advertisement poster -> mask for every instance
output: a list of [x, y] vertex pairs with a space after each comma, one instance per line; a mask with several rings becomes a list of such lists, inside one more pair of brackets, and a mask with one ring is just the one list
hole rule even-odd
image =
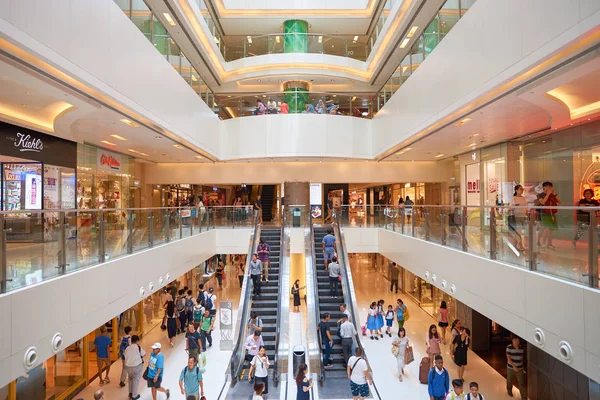
[[322, 209], [320, 205], [311, 205], [311, 214], [312, 218], [321, 218], [322, 216]]
[[481, 205], [480, 194], [481, 196], [480, 170], [480, 166], [477, 162], [476, 164], [471, 164], [466, 166], [466, 205], [471, 206], [477, 206]]
[[42, 202], [42, 182], [41, 175], [27, 174], [26, 177], [26, 188], [25, 209], [32, 210], [40, 210]]
[[322, 183], [310, 183], [310, 200], [311, 214], [312, 218], [320, 218], [323, 216], [322, 193]]

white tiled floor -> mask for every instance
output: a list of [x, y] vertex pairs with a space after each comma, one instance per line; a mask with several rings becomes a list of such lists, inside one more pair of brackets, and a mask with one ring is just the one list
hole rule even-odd
[[[157, 327], [144, 336], [141, 341], [142, 346], [147, 353], [151, 351], [150, 346], [156, 342], [160, 342], [165, 356], [165, 369], [163, 383], [163, 387], [170, 389], [171, 393], [171, 399], [185, 399], [179, 389], [178, 379], [181, 371], [187, 364], [187, 354], [185, 350], [185, 339], [183, 334], [176, 337], [176, 345], [172, 349], [168, 344], [168, 340], [166, 332]], [[207, 351], [207, 371], [203, 376], [205, 396], [209, 399], [217, 399], [225, 381], [225, 373], [231, 357], [232, 351], [221, 351], [219, 347], [220, 333], [217, 320], [215, 324], [215, 330], [212, 335], [213, 339], [213, 347]], [[97, 378], [84, 390], [74, 398], [93, 399], [93, 393], [99, 389], [105, 390], [105, 400], [122, 399], [127, 399], [128, 395], [127, 387], [119, 388], [119, 378], [121, 371], [121, 365], [119, 361], [112, 366], [110, 374], [111, 383], [101, 387]], [[237, 318], [237, 310], [240, 294], [239, 282], [232, 266], [226, 266], [226, 278], [223, 283], [223, 289], [217, 289], [217, 284], [212, 279], [208, 285], [215, 287], [215, 293], [218, 301], [233, 301], [233, 319]], [[142, 380], [140, 384], [141, 400], [147, 400], [152, 399], [151, 392], [146, 386], [146, 382]], [[163, 399], [167, 397], [162, 393], [158, 393], [157, 399]], [[145, 362], [147, 366], [147, 356]]]
[[[358, 262], [359, 257], [352, 257], [351, 264], [361, 327], [365, 324], [369, 306], [372, 301], [384, 299], [387, 305], [394, 304], [399, 296], [410, 309], [411, 319], [406, 324], [407, 335], [414, 348], [415, 361], [405, 368], [404, 382], [399, 382], [396, 374], [397, 370], [396, 362], [391, 353], [391, 344], [392, 338], [386, 336], [378, 341], [371, 341], [368, 336], [361, 339], [374, 374], [375, 383], [382, 399], [392, 399], [429, 400], [427, 386], [419, 383], [418, 376], [419, 361], [425, 356], [425, 335], [429, 326], [437, 322], [406, 295], [389, 293], [389, 281], [366, 263]], [[464, 377], [466, 385], [473, 380], [479, 383], [480, 392], [489, 400], [511, 399], [506, 395], [505, 379], [473, 352], [469, 350], [468, 361]], [[448, 346], [442, 346], [445, 365], [450, 374], [450, 380], [457, 378], [456, 367], [450, 358]], [[521, 398], [517, 390], [513, 389], [515, 399]], [[397, 326], [392, 331], [393, 336], [397, 334]]]

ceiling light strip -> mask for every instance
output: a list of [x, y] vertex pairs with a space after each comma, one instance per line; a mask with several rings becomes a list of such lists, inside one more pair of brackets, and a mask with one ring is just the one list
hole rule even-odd
[[[145, 126], [149, 129], [167, 137], [175, 142], [181, 142], [182, 138], [163, 128], [155, 124], [151, 121], [118, 103], [102, 93], [86, 85], [77, 79], [56, 68], [48, 64], [32, 54], [4, 39], [0, 38], [0, 53], [20, 64], [45, 76], [81, 94], [96, 103], [100, 102], [101, 104], [122, 115]], [[214, 156], [202, 149], [190, 144], [185, 143], [186, 147], [198, 154], [202, 155], [213, 162], [217, 160]]]
[[366, 9], [304, 9], [300, 10], [290, 9], [227, 9], [224, 5], [223, 0], [213, 0], [220, 17], [249, 17], [256, 16], [260, 17], [265, 16], [279, 16], [283, 17], [296, 16], [318, 17], [327, 16], [343, 17], [347, 16], [358, 17], [356, 16], [370, 17], [373, 13], [378, 2], [377, 0], [369, 0]]

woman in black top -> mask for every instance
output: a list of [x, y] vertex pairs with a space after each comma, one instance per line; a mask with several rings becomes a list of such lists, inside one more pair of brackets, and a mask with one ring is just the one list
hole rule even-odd
[[464, 369], [467, 364], [467, 353], [469, 345], [469, 341], [470, 331], [468, 328], [460, 327], [459, 330], [460, 334], [455, 337], [452, 343], [451, 350], [451, 355], [454, 359], [454, 363], [458, 366], [458, 378], [464, 382], [463, 376], [464, 374]]
[[300, 295], [299, 291], [305, 288], [306, 287], [300, 287], [299, 285], [300, 281], [296, 280], [293, 285], [291, 291], [293, 296], [294, 304], [294, 312], [300, 312], [299, 308], [301, 303]]

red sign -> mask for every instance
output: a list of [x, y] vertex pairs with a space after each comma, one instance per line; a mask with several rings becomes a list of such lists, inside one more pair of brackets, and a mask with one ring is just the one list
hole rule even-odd
[[121, 165], [119, 161], [115, 158], [112, 156], [107, 156], [103, 154], [102, 154], [100, 158], [100, 163], [101, 165], [105, 165], [111, 168], [112, 169], [119, 170]]
[[467, 184], [467, 193], [480, 193], [480, 180], [478, 179], [474, 181], [468, 181]]

